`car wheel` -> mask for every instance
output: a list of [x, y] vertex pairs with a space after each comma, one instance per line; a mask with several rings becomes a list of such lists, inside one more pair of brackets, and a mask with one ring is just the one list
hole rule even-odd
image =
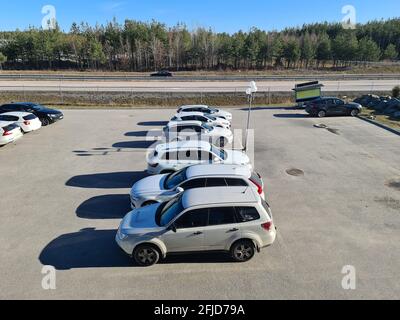
[[154, 246], [145, 244], [139, 246], [134, 250], [133, 255], [135, 261], [139, 266], [143, 266], [146, 267], [151, 266], [157, 264], [160, 259], [160, 254], [159, 252]]
[[44, 125], [44, 127], [49, 125], [50, 123], [49, 119], [47, 118], [41, 118], [40, 120], [42, 124], [43, 127]]
[[231, 255], [233, 259], [237, 262], [246, 262], [250, 260], [254, 257], [255, 253], [255, 247], [253, 242], [248, 240], [239, 240], [232, 246], [231, 251]]
[[353, 117], [357, 117], [359, 114], [359, 110], [354, 109], [354, 110], [351, 111], [351, 116]]
[[224, 148], [226, 146], [227, 142], [227, 141], [224, 137], [220, 137], [218, 140], [218, 141], [217, 145], [221, 148]]
[[322, 111], [319, 111], [317, 115], [319, 118], [323, 118], [326, 117], [326, 112], [324, 110], [320, 110]]

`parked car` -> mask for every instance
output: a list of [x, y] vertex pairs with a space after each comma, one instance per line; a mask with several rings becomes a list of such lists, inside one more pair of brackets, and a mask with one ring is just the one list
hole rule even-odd
[[306, 112], [313, 116], [317, 116], [321, 118], [328, 116], [356, 116], [362, 112], [362, 107], [360, 104], [352, 102], [348, 103], [340, 99], [332, 97], [326, 97], [315, 100], [308, 104], [306, 108]]
[[15, 141], [23, 136], [21, 129], [17, 124], [8, 122], [9, 121], [0, 121], [0, 146], [3, 146], [7, 144]]
[[228, 120], [221, 118], [215, 117], [210, 114], [206, 114], [199, 112], [185, 112], [183, 113], [179, 113], [174, 116], [171, 120], [172, 121], [199, 121], [207, 124], [214, 127], [218, 127], [222, 128], [229, 129], [231, 128], [231, 124]]
[[116, 242], [128, 255], [132, 256], [137, 264], [141, 266], [150, 266], [155, 264], [161, 259], [172, 253], [203, 252], [214, 251], [229, 252], [234, 261], [243, 262], [251, 260], [257, 251], [274, 243], [277, 234], [269, 205], [251, 188], [238, 187], [232, 188], [223, 187], [221, 188], [206, 188], [189, 190], [167, 202], [156, 204], [135, 210], [129, 213], [121, 223], [116, 236]]
[[153, 77], [172, 77], [173, 75], [172, 73], [166, 70], [162, 70], [151, 74], [150, 76]]
[[231, 144], [233, 141], [233, 134], [231, 130], [223, 128], [215, 127], [209, 125], [198, 121], [170, 121], [167, 125], [163, 130], [164, 137], [167, 142], [179, 141], [186, 140], [192, 140], [194, 139], [208, 141], [213, 144], [223, 148], [228, 144]]
[[185, 191], [198, 188], [211, 187], [252, 187], [265, 200], [264, 188], [264, 184], [261, 177], [258, 173], [254, 172], [245, 166], [235, 165], [195, 165], [183, 169], [177, 172], [168, 174], [158, 175], [147, 177], [135, 183], [130, 192], [131, 204], [132, 209], [150, 205], [167, 201]]
[[147, 170], [149, 174], [163, 174], [175, 172], [191, 165], [204, 164], [231, 164], [248, 166], [251, 171], [252, 167], [249, 157], [244, 152], [235, 150], [224, 150], [204, 141], [182, 141], [163, 144], [158, 144], [149, 156], [147, 160], [148, 164], [148, 168]]
[[16, 124], [20, 127], [23, 133], [27, 133], [33, 131], [39, 130], [42, 126], [41, 122], [37, 116], [33, 114], [24, 112], [10, 112], [8, 113], [0, 114], [0, 121], [9, 122], [9, 124], [15, 123]]
[[48, 108], [39, 104], [32, 103], [26, 102], [28, 103], [15, 103], [7, 104], [0, 106], [0, 114], [11, 112], [26, 112], [31, 113], [37, 116], [40, 120], [43, 126], [46, 126], [60, 120], [64, 118], [64, 114], [60, 111]]
[[177, 112], [178, 113], [197, 112], [201, 112], [201, 113], [210, 115], [227, 120], [231, 122], [233, 118], [232, 114], [226, 111], [214, 108], [204, 105], [187, 105], [179, 108]]

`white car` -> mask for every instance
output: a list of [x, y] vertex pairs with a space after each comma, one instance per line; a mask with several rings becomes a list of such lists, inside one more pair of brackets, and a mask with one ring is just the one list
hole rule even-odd
[[231, 164], [247, 166], [252, 171], [252, 166], [249, 158], [244, 152], [235, 150], [224, 150], [204, 141], [192, 141], [181, 141], [163, 144], [159, 144], [155, 146], [154, 150], [147, 158], [148, 166], [147, 170], [149, 174], [163, 174], [177, 171], [192, 165], [203, 164]]
[[197, 121], [171, 121], [166, 126], [163, 131], [164, 137], [166, 142], [180, 141], [185, 140], [203, 140], [224, 148], [227, 144], [231, 144], [233, 141], [233, 134], [231, 130], [217, 127], [209, 126], [208, 124]]
[[187, 105], [179, 108], [177, 113], [198, 112], [202, 112], [200, 113], [206, 114], [225, 119], [231, 122], [233, 118], [232, 114], [226, 111], [214, 108], [212, 108], [206, 105]]
[[16, 124], [8, 122], [0, 121], [0, 146], [2, 146], [15, 141], [23, 136], [23, 134], [20, 127]]
[[227, 129], [231, 129], [231, 124], [228, 120], [221, 118], [216, 117], [209, 114], [205, 114], [200, 112], [184, 112], [182, 113], [178, 113], [170, 120], [173, 121], [199, 121], [207, 124], [214, 127], [219, 127]]
[[6, 113], [0, 114], [0, 121], [9, 122], [9, 124], [15, 123], [16, 124], [21, 128], [24, 133], [26, 133], [38, 130], [42, 127], [42, 124], [39, 118], [35, 115], [31, 113], [23, 112], [10, 112]]
[[167, 202], [156, 204], [135, 210], [126, 215], [121, 223], [116, 236], [116, 241], [126, 254], [133, 257], [136, 263], [141, 266], [150, 266], [155, 264], [161, 259], [172, 253], [220, 251], [229, 253], [235, 262], [245, 262], [251, 260], [260, 250], [273, 244], [277, 234], [270, 207], [252, 188], [247, 187], [221, 188], [206, 188], [189, 190]]
[[259, 174], [252, 171], [247, 166], [231, 165], [195, 165], [183, 169], [177, 172], [169, 174], [158, 175], [147, 177], [135, 183], [130, 192], [131, 204], [132, 209], [163, 202], [168, 201], [185, 191], [193, 189], [208, 187], [252, 187], [265, 200], [264, 188], [264, 184]]

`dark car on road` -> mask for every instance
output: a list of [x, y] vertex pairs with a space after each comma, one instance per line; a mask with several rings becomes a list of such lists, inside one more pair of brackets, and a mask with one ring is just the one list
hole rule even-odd
[[313, 116], [316, 116], [322, 118], [328, 116], [352, 116], [354, 117], [360, 114], [362, 110], [362, 105], [352, 102], [348, 103], [340, 99], [333, 97], [323, 97], [308, 103], [306, 107], [306, 112]]
[[16, 103], [5, 104], [0, 106], [0, 114], [8, 112], [26, 112], [31, 113], [37, 116], [41, 120], [43, 127], [48, 125], [56, 122], [64, 118], [63, 112], [57, 110], [48, 108], [39, 104], [32, 103], [26, 102]]
[[172, 77], [173, 75], [172, 73], [167, 70], [162, 70], [151, 74], [151, 77]]

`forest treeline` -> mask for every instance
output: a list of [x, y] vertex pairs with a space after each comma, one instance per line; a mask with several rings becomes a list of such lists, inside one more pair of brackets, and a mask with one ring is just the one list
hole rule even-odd
[[47, 30], [33, 28], [23, 31], [0, 32], [0, 67], [7, 69], [32, 69], [36, 70], [59, 69], [129, 71], [150, 71], [162, 69], [179, 70], [259, 69], [274, 68], [327, 68], [347, 66], [355, 62], [398, 61], [400, 54], [400, 18], [378, 21], [357, 25], [355, 29], [346, 29], [339, 23], [322, 23], [305, 25], [301, 27], [269, 32], [254, 28], [247, 32], [240, 31], [234, 34], [218, 33], [206, 28], [201, 28], [191, 31], [182, 23], [170, 28], [156, 21], [146, 22], [127, 20], [122, 25], [114, 21], [105, 25], [91, 26], [87, 24], [73, 24], [69, 32], [64, 32], [59, 29]]

